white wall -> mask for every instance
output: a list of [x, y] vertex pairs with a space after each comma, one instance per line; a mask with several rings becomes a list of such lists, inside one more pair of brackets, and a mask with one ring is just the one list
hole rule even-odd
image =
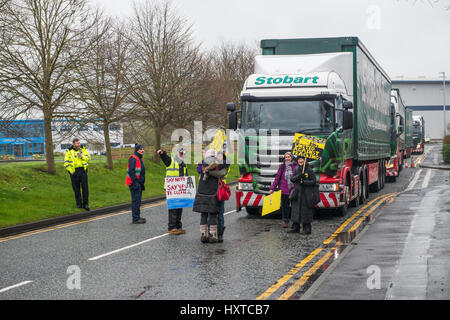
[[[442, 81], [438, 82], [433, 81], [411, 82], [396, 82], [394, 79], [391, 87], [400, 89], [400, 94], [406, 106], [413, 108], [413, 115], [423, 115], [425, 122], [425, 136], [434, 139], [441, 139], [443, 136], [443, 113], [442, 109], [443, 101], [443, 88]], [[450, 134], [450, 81], [446, 81], [446, 114], [447, 134]], [[414, 110], [414, 107], [427, 107], [435, 109], [439, 106], [439, 110]]]

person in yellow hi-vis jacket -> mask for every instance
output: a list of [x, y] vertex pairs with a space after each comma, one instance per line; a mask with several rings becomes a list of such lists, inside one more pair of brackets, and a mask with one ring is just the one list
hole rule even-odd
[[[84, 146], [82, 146], [80, 140], [77, 138], [75, 138], [71, 147], [66, 150], [64, 164], [65, 169], [70, 173], [71, 180], [73, 189], [75, 194], [76, 204], [77, 208], [83, 208], [88, 211], [90, 210], [88, 202], [88, 198], [89, 194], [88, 189], [88, 178], [87, 174], [88, 170], [88, 163], [91, 159], [90, 155]], [[82, 189], [83, 197], [81, 199], [80, 185]]]

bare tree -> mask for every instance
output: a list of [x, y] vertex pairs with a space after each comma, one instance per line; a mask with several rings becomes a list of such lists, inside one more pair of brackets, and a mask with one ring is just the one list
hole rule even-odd
[[63, 108], [66, 104], [74, 87], [74, 70], [81, 63], [89, 46], [90, 33], [96, 24], [97, 16], [89, 11], [85, 0], [9, 0], [2, 9], [0, 16], [0, 25], [4, 26], [0, 38], [0, 90], [8, 104], [4, 106], [3, 113], [15, 114], [28, 112], [32, 110], [40, 112], [44, 118], [46, 163], [48, 173], [55, 173], [51, 124], [54, 117], [63, 116]]
[[155, 133], [155, 143], [157, 150], [161, 145], [161, 134], [168, 124], [179, 125], [173, 121], [176, 117], [180, 118], [180, 113], [188, 115], [194, 99], [199, 93], [198, 82], [202, 69], [202, 57], [199, 50], [199, 46], [194, 43], [191, 27], [187, 22], [178, 16], [168, 3], [160, 4], [151, 4], [147, 2], [135, 6], [132, 28], [135, 33], [134, 41], [135, 65], [134, 77], [136, 81], [135, 89], [132, 94], [135, 102], [139, 107], [139, 117], [153, 128]]
[[[84, 117], [92, 122], [102, 126], [104, 135], [107, 157], [107, 165], [109, 169], [113, 170], [113, 164], [111, 151], [110, 130], [110, 125], [118, 125], [119, 122], [130, 115], [134, 110], [133, 105], [129, 103], [128, 99], [133, 89], [133, 84], [129, 76], [130, 68], [133, 63], [133, 60], [130, 55], [130, 42], [124, 34], [124, 26], [116, 24], [112, 27], [101, 38], [99, 33], [103, 33], [106, 27], [100, 24], [96, 32], [86, 59], [83, 64], [77, 68], [78, 82], [76, 92], [76, 98], [80, 100], [84, 106]], [[104, 25], [111, 24], [107, 20]]]

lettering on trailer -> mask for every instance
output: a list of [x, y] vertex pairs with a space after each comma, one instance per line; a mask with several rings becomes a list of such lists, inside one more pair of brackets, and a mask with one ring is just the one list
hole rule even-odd
[[325, 147], [326, 139], [299, 133], [296, 133], [294, 137], [293, 149], [292, 151], [293, 155], [315, 160], [320, 160], [323, 151]]
[[287, 76], [275, 77], [271, 77], [261, 76], [257, 78], [254, 82], [255, 85], [263, 85], [268, 84], [266, 85], [289, 84], [318, 84], [319, 77], [317, 76], [311, 77], [293, 76], [285, 75]]

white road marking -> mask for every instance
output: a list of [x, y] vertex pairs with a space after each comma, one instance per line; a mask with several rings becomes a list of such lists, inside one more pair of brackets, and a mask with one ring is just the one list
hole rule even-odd
[[427, 188], [429, 184], [432, 172], [432, 170], [428, 169], [426, 175], [422, 184], [422, 189]]
[[420, 174], [422, 171], [422, 169], [419, 169], [416, 173], [413, 179], [408, 186], [405, 191], [407, 191], [413, 188], [417, 182], [419, 178]]
[[232, 213], [236, 212], [236, 210], [231, 210], [233, 211], [230, 211], [226, 213], [224, 213], [224, 217], [225, 216]]
[[8, 287], [4, 288], [5, 289], [0, 289], [0, 293], [2, 293], [15, 288], [28, 284], [34, 281], [25, 281], [23, 282], [22, 282], [18, 284]]
[[[166, 236], [170, 234], [168, 233], [166, 233], [140, 242], [121, 248], [95, 257], [87, 259], [90, 261], [94, 261], [113, 254], [118, 253], [122, 251], [136, 247], [154, 240], [156, 240]], [[236, 210], [233, 210], [223, 214], [225, 215], [223, 216], [230, 214], [234, 212], [236, 212]]]
[[169, 233], [168, 233], [161, 235], [142, 241], [135, 244], [124, 247], [107, 253], [91, 258], [87, 259], [90, 261], [94, 261], [113, 254], [132, 248], [149, 242], [163, 237], [169, 235]]

